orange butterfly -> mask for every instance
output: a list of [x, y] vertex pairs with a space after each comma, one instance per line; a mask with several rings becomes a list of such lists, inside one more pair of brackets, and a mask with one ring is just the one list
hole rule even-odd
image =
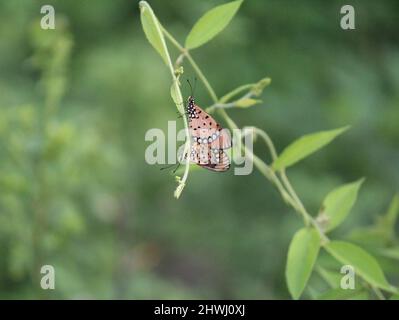
[[227, 171], [230, 167], [230, 161], [224, 150], [231, 147], [231, 139], [227, 130], [222, 128], [211, 116], [195, 104], [193, 96], [189, 96], [186, 108], [186, 113], [188, 117], [189, 127], [192, 141], [190, 153], [190, 160], [202, 167], [210, 170], [220, 172]]

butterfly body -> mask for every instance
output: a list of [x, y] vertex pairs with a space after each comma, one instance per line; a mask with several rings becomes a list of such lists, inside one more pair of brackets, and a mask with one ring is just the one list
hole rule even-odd
[[190, 160], [202, 167], [210, 170], [220, 172], [227, 171], [230, 166], [230, 161], [224, 150], [231, 147], [231, 139], [227, 131], [220, 126], [212, 117], [197, 105], [195, 103], [194, 99], [191, 95], [188, 99], [188, 103], [186, 109], [186, 113], [188, 117], [189, 128], [192, 141], [191, 140]]

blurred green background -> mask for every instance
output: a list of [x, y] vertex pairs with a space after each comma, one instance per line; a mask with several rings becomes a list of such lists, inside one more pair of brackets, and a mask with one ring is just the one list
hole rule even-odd
[[[107, 1], [17, 1], [0, 1], [0, 298], [115, 298], [134, 299], [199, 298], [284, 299], [289, 297], [285, 282], [284, 271], [289, 240], [303, 222], [282, 201], [278, 192], [256, 171], [247, 176], [233, 176], [233, 170], [223, 175], [201, 170], [193, 172], [180, 200], [173, 199], [174, 176], [144, 162], [144, 152], [149, 143], [143, 140], [149, 128], [167, 129], [167, 120], [176, 120], [176, 109], [169, 95], [171, 81], [167, 68], [144, 37], [139, 18], [138, 2], [125, 0]], [[347, 220], [335, 233], [335, 238], [344, 238], [358, 228], [371, 225], [378, 214], [385, 211], [399, 184], [399, 15], [399, 3], [395, 1], [349, 1], [356, 9], [356, 30], [345, 31], [340, 28], [340, 9], [347, 1], [318, 1], [268, 0], [245, 2], [227, 29], [208, 44], [192, 53], [220, 96], [235, 87], [269, 76], [274, 80], [263, 94], [264, 103], [246, 110], [234, 110], [229, 113], [240, 126], [254, 125], [264, 129], [271, 135], [279, 151], [291, 141], [302, 134], [351, 124], [352, 129], [326, 148], [289, 170], [291, 179], [310, 212], [316, 213], [325, 194], [339, 184], [366, 177], [357, 204]], [[182, 42], [196, 20], [205, 12], [223, 1], [156, 1], [149, 2], [162, 24]], [[52, 4], [56, 11], [56, 30], [40, 30], [40, 6]], [[53, 264], [56, 274], [55, 290], [41, 290], [40, 285], [40, 266]], [[397, 284], [399, 275], [398, 260], [388, 259], [383, 266], [393, 284]], [[205, 107], [212, 102], [199, 82], [196, 94], [197, 103]], [[310, 287], [320, 287], [322, 280], [313, 274]], [[260, 143], [254, 147], [263, 158], [269, 159]], [[184, 77], [195, 77], [191, 68], [186, 65]], [[309, 289], [304, 297], [312, 297]]]

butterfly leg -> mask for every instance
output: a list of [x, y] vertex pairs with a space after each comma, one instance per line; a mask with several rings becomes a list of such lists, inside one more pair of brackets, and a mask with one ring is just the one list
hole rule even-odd
[[173, 173], [174, 175], [175, 173], [180, 166], [180, 162], [178, 162], [176, 168], [172, 171]]
[[168, 169], [176, 165], [177, 164], [174, 164], [170, 165], [160, 168], [160, 170], [163, 170]]
[[178, 118], [182, 118], [183, 116], [187, 116], [188, 113], [186, 112], [185, 111], [182, 115], [179, 111], [175, 112], [179, 115]]

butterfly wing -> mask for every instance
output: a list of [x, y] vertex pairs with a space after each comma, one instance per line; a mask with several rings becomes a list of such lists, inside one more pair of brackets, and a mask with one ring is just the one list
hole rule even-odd
[[190, 158], [191, 162], [195, 163], [200, 166], [209, 170], [221, 172], [226, 171], [230, 168], [230, 161], [226, 153], [221, 149], [213, 149], [210, 144], [193, 143], [191, 146]]
[[211, 149], [212, 154], [211, 159], [211, 163], [208, 165], [203, 167], [213, 171], [221, 172], [226, 171], [230, 168], [230, 161], [226, 153], [221, 149]]
[[190, 160], [202, 167], [211, 170], [220, 172], [228, 170], [230, 166], [230, 161], [224, 150], [231, 147], [231, 139], [228, 131], [224, 129], [207, 113], [198, 106], [191, 100], [188, 106], [189, 124], [192, 140], [192, 144], [190, 152]]
[[206, 112], [196, 105], [194, 105], [194, 116], [189, 118], [189, 126], [191, 133], [194, 142], [203, 143], [209, 143], [213, 149], [227, 149], [231, 147], [231, 138], [228, 130], [224, 129]]
[[216, 135], [216, 139], [211, 143], [211, 147], [215, 149], [223, 149], [223, 150], [231, 148], [232, 144], [230, 135], [228, 130], [224, 129], [220, 129], [222, 130], [217, 131], [214, 133], [211, 134], [213, 135], [211, 136]]

